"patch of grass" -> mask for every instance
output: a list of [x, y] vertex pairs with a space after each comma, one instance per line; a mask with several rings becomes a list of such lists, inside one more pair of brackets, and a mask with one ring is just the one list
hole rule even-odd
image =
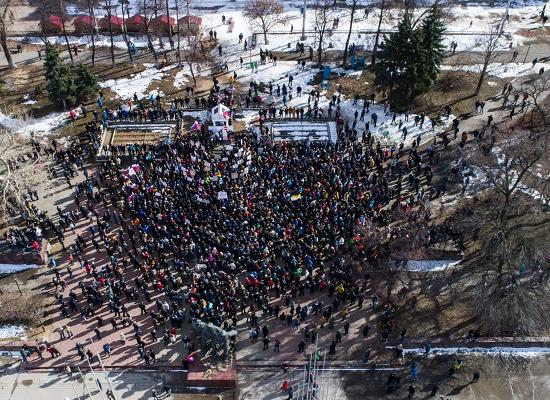
[[41, 316], [47, 300], [46, 296], [42, 294], [32, 294], [28, 292], [24, 292], [21, 296], [18, 292], [5, 292], [0, 295], [1, 312], [0, 313], [0, 325], [5, 324], [22, 324], [31, 327], [35, 327], [39, 325], [37, 317], [37, 314]]
[[468, 113], [473, 110], [476, 99], [486, 99], [499, 93], [505, 81], [499, 78], [490, 76], [485, 79], [478, 95], [474, 96], [475, 89], [477, 85], [478, 75], [474, 73], [461, 71], [443, 71], [440, 75], [438, 80], [428, 92], [417, 97], [414, 102], [412, 110], [415, 113], [420, 113], [435, 114], [439, 113], [446, 104], [451, 105], [454, 116]]
[[374, 89], [373, 83], [374, 81], [374, 75], [372, 72], [364, 70], [360, 76], [341, 76], [331, 79], [331, 85], [327, 92], [327, 96], [331, 97], [334, 92], [339, 92], [345, 95], [349, 98], [353, 98], [356, 94], [361, 98], [369, 98]]

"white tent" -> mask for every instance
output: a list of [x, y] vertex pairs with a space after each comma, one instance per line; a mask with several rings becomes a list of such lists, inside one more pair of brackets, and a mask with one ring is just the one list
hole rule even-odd
[[233, 127], [230, 116], [230, 109], [222, 104], [218, 104], [212, 109], [211, 113], [212, 125], [208, 127], [210, 132], [219, 134], [221, 133], [223, 140], [227, 140], [227, 136], [228, 132], [233, 132]]

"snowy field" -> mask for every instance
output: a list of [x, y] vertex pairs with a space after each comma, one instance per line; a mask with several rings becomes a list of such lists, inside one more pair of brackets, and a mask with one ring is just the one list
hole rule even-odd
[[[452, 121], [453, 116], [442, 120], [433, 130], [427, 117], [423, 127], [414, 125], [414, 115], [409, 115], [408, 122], [403, 114], [396, 114], [395, 124], [392, 125], [393, 113], [384, 110], [384, 106], [378, 102], [369, 106], [369, 112], [366, 113], [364, 121], [357, 120], [356, 130], [360, 133], [365, 130], [367, 122], [371, 122], [369, 128], [372, 134], [385, 145], [391, 146], [403, 142], [407, 147], [420, 137], [420, 143], [424, 143], [432, 138], [436, 134], [446, 129]], [[278, 62], [276, 66], [271, 63], [260, 65], [258, 73], [253, 73], [248, 69], [238, 71], [241, 82], [247, 83], [251, 81], [262, 82], [267, 85], [271, 81], [275, 87], [289, 84], [289, 76], [293, 75], [293, 87], [288, 92], [294, 95], [286, 104], [290, 107], [303, 107], [307, 110], [308, 102], [308, 93], [314, 90], [313, 79], [320, 70], [309, 68], [303, 70], [299, 69], [295, 62]], [[351, 100], [342, 95], [340, 105], [342, 118], [352, 124], [355, 111], [361, 113], [363, 106], [363, 100], [359, 100], [355, 105]], [[262, 95], [262, 103], [267, 104], [274, 103], [278, 108], [283, 106], [282, 97], [276, 98], [267, 94]], [[330, 100], [326, 96], [326, 91], [322, 91], [320, 98], [319, 105], [326, 117]], [[398, 129], [400, 121], [408, 131], [407, 138], [403, 139], [402, 130]], [[361, 76], [355, 71], [350, 71], [350, 76], [356, 76], [359, 84], [366, 84], [359, 80]], [[375, 127], [370, 118], [374, 112], [377, 116], [377, 123]], [[298, 97], [296, 91], [297, 87], [302, 87], [302, 95]], [[338, 73], [342, 73], [343, 69], [334, 69]], [[333, 117], [335, 108], [333, 105]]]

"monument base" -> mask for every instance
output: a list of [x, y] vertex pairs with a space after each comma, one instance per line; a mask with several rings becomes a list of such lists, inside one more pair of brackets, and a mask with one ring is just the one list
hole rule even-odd
[[234, 362], [224, 371], [220, 371], [213, 369], [208, 370], [206, 367], [199, 362], [190, 364], [187, 376], [187, 385], [191, 387], [199, 387], [216, 388], [231, 389], [236, 387], [236, 381], [237, 377], [236, 370], [236, 366]]

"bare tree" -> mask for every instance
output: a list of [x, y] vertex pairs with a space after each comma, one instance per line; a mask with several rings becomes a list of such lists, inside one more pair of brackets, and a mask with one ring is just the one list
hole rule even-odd
[[51, 14], [56, 8], [52, 2], [47, 0], [42, 0], [37, 6], [37, 12], [39, 16], [40, 20], [36, 32], [40, 34], [44, 43], [48, 42], [47, 41], [47, 26], [46, 22], [47, 20], [47, 16]]
[[243, 14], [250, 22], [252, 26], [257, 26], [261, 29], [264, 36], [264, 43], [268, 45], [267, 34], [274, 26], [280, 24], [287, 24], [288, 19], [284, 14], [284, 6], [276, 0], [248, 0], [243, 9]]
[[485, 78], [489, 72], [488, 69], [491, 63], [493, 63], [496, 58], [498, 54], [498, 51], [502, 41], [502, 33], [499, 25], [492, 25], [487, 33], [481, 37], [480, 42], [483, 49], [482, 53], [483, 55], [483, 62], [479, 76], [478, 82], [476, 88], [474, 95], [478, 95], [480, 91]]
[[386, 0], [381, 0], [379, 14], [377, 29], [375, 37], [375, 41], [373, 47], [371, 61], [371, 67], [375, 66], [377, 52], [379, 44], [381, 30], [381, 26], [383, 21], [384, 15], [385, 10]]
[[0, 0], [0, 44], [3, 50], [7, 61], [10, 68], [16, 68], [16, 65], [11, 55], [10, 50], [7, 43], [7, 31], [9, 26], [13, 24], [14, 20], [13, 14], [10, 8], [12, 4], [12, 0]]
[[66, 8], [63, 0], [59, 0], [58, 3], [61, 21], [62, 27], [62, 32], [64, 37], [71, 62], [72, 65], [74, 65], [74, 61], [66, 30], [65, 20], [66, 18]]
[[112, 11], [114, 8], [115, 12], [115, 16], [116, 14], [116, 6], [117, 5], [113, 4], [111, 0], [105, 0], [105, 1], [102, 7], [107, 11], [108, 24], [110, 41], [110, 50], [112, 65], [115, 66], [114, 44], [113, 34], [112, 19]]
[[350, 14], [350, 22], [344, 50], [343, 57], [343, 62], [342, 60], [343, 67], [347, 67], [348, 49], [349, 43], [352, 31], [353, 24], [357, 7], [359, 0], [352, 0], [352, 6]]
[[97, 27], [96, 22], [95, 13], [94, 11], [96, 7], [96, 0], [87, 0], [88, 16], [89, 14], [90, 20], [90, 31], [92, 46], [92, 56], [91, 63], [92, 61], [92, 66], [95, 66], [95, 54], [96, 50], [95, 41], [95, 36]]
[[187, 38], [187, 43], [184, 55], [184, 58], [187, 62], [191, 76], [195, 85], [197, 84], [197, 82], [193, 65], [196, 64], [202, 64], [206, 63], [211, 62], [212, 55], [204, 45], [202, 39], [202, 33], [198, 33], [193, 35], [188, 33]]
[[19, 135], [4, 128], [0, 127], [0, 212], [7, 218], [20, 215], [25, 212], [29, 211], [26, 204], [25, 199], [29, 188], [38, 190], [45, 188], [49, 181], [44, 157], [33, 149], [33, 146], [27, 141], [22, 140]]
[[550, 75], [547, 73], [538, 77], [538, 78], [529, 80], [522, 85], [522, 93], [526, 94], [532, 103], [544, 127], [550, 126], [550, 122], [548, 118], [548, 112], [547, 107], [544, 102], [548, 97], [550, 90]]
[[315, 7], [316, 7], [314, 16], [315, 20], [315, 30], [317, 45], [317, 63], [320, 67], [322, 60], [322, 54], [326, 38], [327, 28], [329, 24], [333, 19], [333, 11], [332, 4], [333, 4], [331, 0], [317, 0]]
[[473, 245], [478, 280], [474, 289], [474, 311], [480, 322], [491, 332], [514, 334], [535, 334], [550, 327], [550, 297], [548, 256], [550, 245], [547, 239], [550, 219], [544, 208], [546, 202], [533, 194], [548, 177], [533, 173], [538, 165], [548, 159], [549, 141], [546, 132], [536, 133], [511, 130], [500, 133], [501, 138], [489, 147], [481, 143], [467, 160], [477, 166], [483, 173], [487, 190], [479, 192], [476, 198], [456, 212], [453, 223]]
[[151, 29], [151, 23], [153, 16], [157, 14], [157, 4], [156, 0], [143, 0], [143, 2], [141, 5], [141, 13], [143, 14], [145, 31], [148, 43], [149, 50], [153, 53], [153, 56], [157, 67], [159, 67], [159, 58], [153, 43]]
[[[129, 11], [129, 0], [119, 0], [120, 6], [121, 4], [122, 23], [122, 27], [121, 27], [123, 38], [127, 47], [129, 58], [132, 65], [133, 66], [135, 66], [135, 63], [133, 55], [133, 51], [131, 47], [129, 38], [128, 37], [126, 24], [125, 9], [128, 14], [129, 14], [128, 9]], [[126, 10], [125, 8], [126, 5]]]

